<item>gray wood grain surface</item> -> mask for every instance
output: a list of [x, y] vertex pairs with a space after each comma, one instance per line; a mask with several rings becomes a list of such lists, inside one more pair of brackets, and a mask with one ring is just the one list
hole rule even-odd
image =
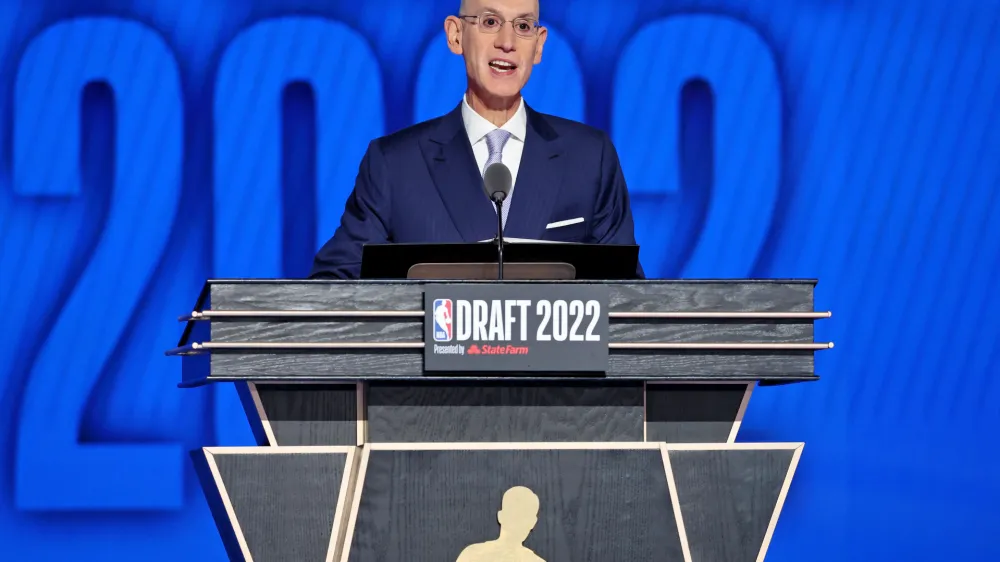
[[284, 562], [290, 560], [306, 562], [324, 562], [329, 548], [339, 492], [346, 463], [346, 453], [330, 453], [311, 454], [252, 453], [230, 453], [214, 455], [220, 474], [254, 562]]
[[289, 384], [256, 384], [255, 386], [273, 435], [279, 446], [320, 446], [357, 445], [357, 422], [358, 418], [356, 384], [341, 385]]
[[643, 386], [641, 382], [613, 383], [518, 384], [505, 382], [400, 384], [372, 382], [368, 387], [368, 441], [376, 443], [429, 442], [635, 442], [643, 440]]
[[793, 450], [773, 450], [670, 451], [669, 455], [693, 562], [755, 562], [760, 550], [793, 456]]
[[[423, 342], [423, 317], [414, 319], [388, 320], [375, 319], [334, 321], [312, 321], [278, 320], [252, 322], [216, 319], [212, 321], [211, 342], [275, 342], [279, 343], [328, 342]], [[732, 343], [736, 342], [757, 343], [808, 343], [813, 341], [813, 325], [810, 321], [792, 320], [760, 320], [744, 321], [722, 320], [711, 322], [673, 319], [641, 322], [613, 319], [609, 326], [611, 342], [646, 343], [654, 342], [703, 343]]]
[[[677, 280], [601, 283], [611, 289], [610, 308], [616, 312], [812, 312], [814, 282], [793, 280]], [[269, 311], [273, 310], [422, 311], [424, 282], [414, 281], [213, 281], [208, 285], [212, 310]], [[209, 382], [233, 380], [290, 381], [423, 380], [422, 350], [296, 352], [241, 351], [213, 352]], [[612, 350], [607, 379], [650, 380], [745, 380], [790, 381], [815, 379], [813, 351], [638, 351]], [[213, 342], [422, 342], [423, 318], [290, 320], [272, 318], [213, 320], [210, 327]], [[742, 320], [613, 319], [610, 326], [611, 342], [655, 343], [810, 343], [814, 338], [813, 320]], [[518, 373], [499, 373], [478, 378], [517, 377]], [[437, 377], [458, 380], [466, 377], [457, 375]]]
[[416, 562], [455, 562], [465, 546], [496, 539], [500, 530], [497, 514], [504, 492], [514, 486], [526, 486], [539, 497], [538, 521], [523, 545], [547, 562], [682, 561], [680, 543], [659, 449], [643, 450], [386, 451], [372, 451], [365, 476], [349, 556], [351, 562], [399, 561]]
[[[746, 384], [650, 384], [645, 388], [640, 381], [570, 381], [554, 383], [503, 381], [427, 382], [418, 383], [369, 382], [365, 396], [368, 443], [472, 442], [625, 442], [720, 443], [727, 441], [746, 389]], [[356, 445], [357, 435], [357, 398], [354, 384], [255, 384], [277, 446], [315, 446]]]
[[[235, 353], [215, 352], [211, 358], [211, 380], [306, 381], [407, 380], [430, 380], [434, 378], [423, 374], [423, 350], [367, 350], [336, 353], [295, 352], [281, 353]], [[695, 351], [629, 352], [616, 350], [611, 353], [606, 378], [625, 380], [686, 380], [695, 379], [718, 380], [804, 380], [812, 376], [814, 360], [812, 352], [792, 351], [721, 351], [705, 352]], [[489, 378], [484, 376], [464, 376], [460, 374], [444, 378], [456, 380], [464, 379]], [[524, 375], [514, 373], [503, 373], [504, 378], [515, 379]], [[561, 375], [553, 378], [568, 380], [580, 377]], [[543, 379], [547, 377], [531, 374], [534, 379]]]
[[723, 443], [727, 441], [734, 424], [747, 388], [747, 384], [648, 384], [646, 388], [646, 440], [671, 443]]
[[[814, 282], [793, 280], [730, 280], [708, 281], [686, 280], [658, 280], [641, 282], [617, 282], [597, 283], [611, 288], [611, 311], [798, 311], [802, 312], [813, 311]], [[423, 310], [422, 293], [424, 285], [441, 284], [413, 281], [372, 282], [368, 281], [326, 281], [322, 282], [270, 281], [228, 282], [220, 279], [209, 284], [212, 310]], [[458, 281], [450, 284], [470, 283]]]

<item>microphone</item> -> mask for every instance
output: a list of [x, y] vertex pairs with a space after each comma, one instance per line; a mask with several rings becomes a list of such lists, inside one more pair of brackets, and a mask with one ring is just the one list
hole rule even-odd
[[486, 194], [496, 207], [497, 219], [497, 235], [496, 239], [498, 248], [498, 279], [503, 280], [503, 229], [502, 206], [512, 187], [512, 176], [510, 171], [503, 163], [497, 162], [487, 167], [484, 173], [484, 180], [483, 187]]
[[497, 204], [501, 204], [507, 197], [512, 187], [512, 176], [510, 171], [502, 162], [497, 162], [487, 167], [484, 173], [484, 190], [491, 201]]

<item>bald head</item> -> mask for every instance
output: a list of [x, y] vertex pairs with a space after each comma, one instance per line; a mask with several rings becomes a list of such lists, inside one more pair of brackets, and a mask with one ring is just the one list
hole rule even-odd
[[[483, 0], [461, 0], [459, 11], [458, 13], [462, 15], [474, 15], [478, 13], [487, 2]], [[540, 10], [539, 0], [535, 0], [534, 7], [535, 16], [539, 18], [539, 8]]]

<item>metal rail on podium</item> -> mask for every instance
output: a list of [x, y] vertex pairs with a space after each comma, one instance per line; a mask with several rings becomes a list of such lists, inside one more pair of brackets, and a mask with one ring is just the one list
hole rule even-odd
[[737, 442], [738, 432], [752, 392], [762, 386], [815, 380], [814, 353], [833, 345], [814, 342], [814, 322], [831, 314], [813, 311], [814, 280], [531, 280], [511, 281], [407, 279], [401, 280], [214, 280], [207, 282], [174, 354], [186, 357], [184, 386], [219, 383], [236, 385], [258, 447], [206, 447], [192, 453], [227, 552], [235, 560], [474, 562], [494, 560], [743, 562], [763, 560], [804, 444]]

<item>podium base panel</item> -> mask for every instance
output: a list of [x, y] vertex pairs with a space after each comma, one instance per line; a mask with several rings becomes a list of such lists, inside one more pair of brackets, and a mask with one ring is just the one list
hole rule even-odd
[[274, 560], [361, 562], [380, 560], [483, 562], [514, 553], [521, 560], [568, 562], [608, 561], [760, 562], [765, 556], [803, 447], [801, 443], [745, 444], [572, 443], [374, 444], [363, 447], [261, 447], [207, 448], [192, 454], [230, 559], [260, 562]]
[[801, 453], [801, 446], [777, 444], [773, 448], [753, 449], [716, 449], [699, 447], [668, 451], [671, 470], [683, 519], [692, 562], [754, 562], [763, 558], [774, 531], [781, 505]]
[[801, 444], [722, 445], [597, 444], [390, 444], [365, 446], [339, 562], [364, 562], [381, 560], [482, 562], [501, 559], [558, 562], [605, 562], [609, 560], [711, 562], [753, 562], [763, 558], [801, 449]]
[[261, 562], [292, 560], [304, 562], [325, 562], [338, 559], [342, 542], [344, 514], [351, 501], [358, 449], [354, 447], [285, 447], [277, 448], [233, 447], [229, 448], [206, 448], [192, 453], [202, 486], [230, 560]]

